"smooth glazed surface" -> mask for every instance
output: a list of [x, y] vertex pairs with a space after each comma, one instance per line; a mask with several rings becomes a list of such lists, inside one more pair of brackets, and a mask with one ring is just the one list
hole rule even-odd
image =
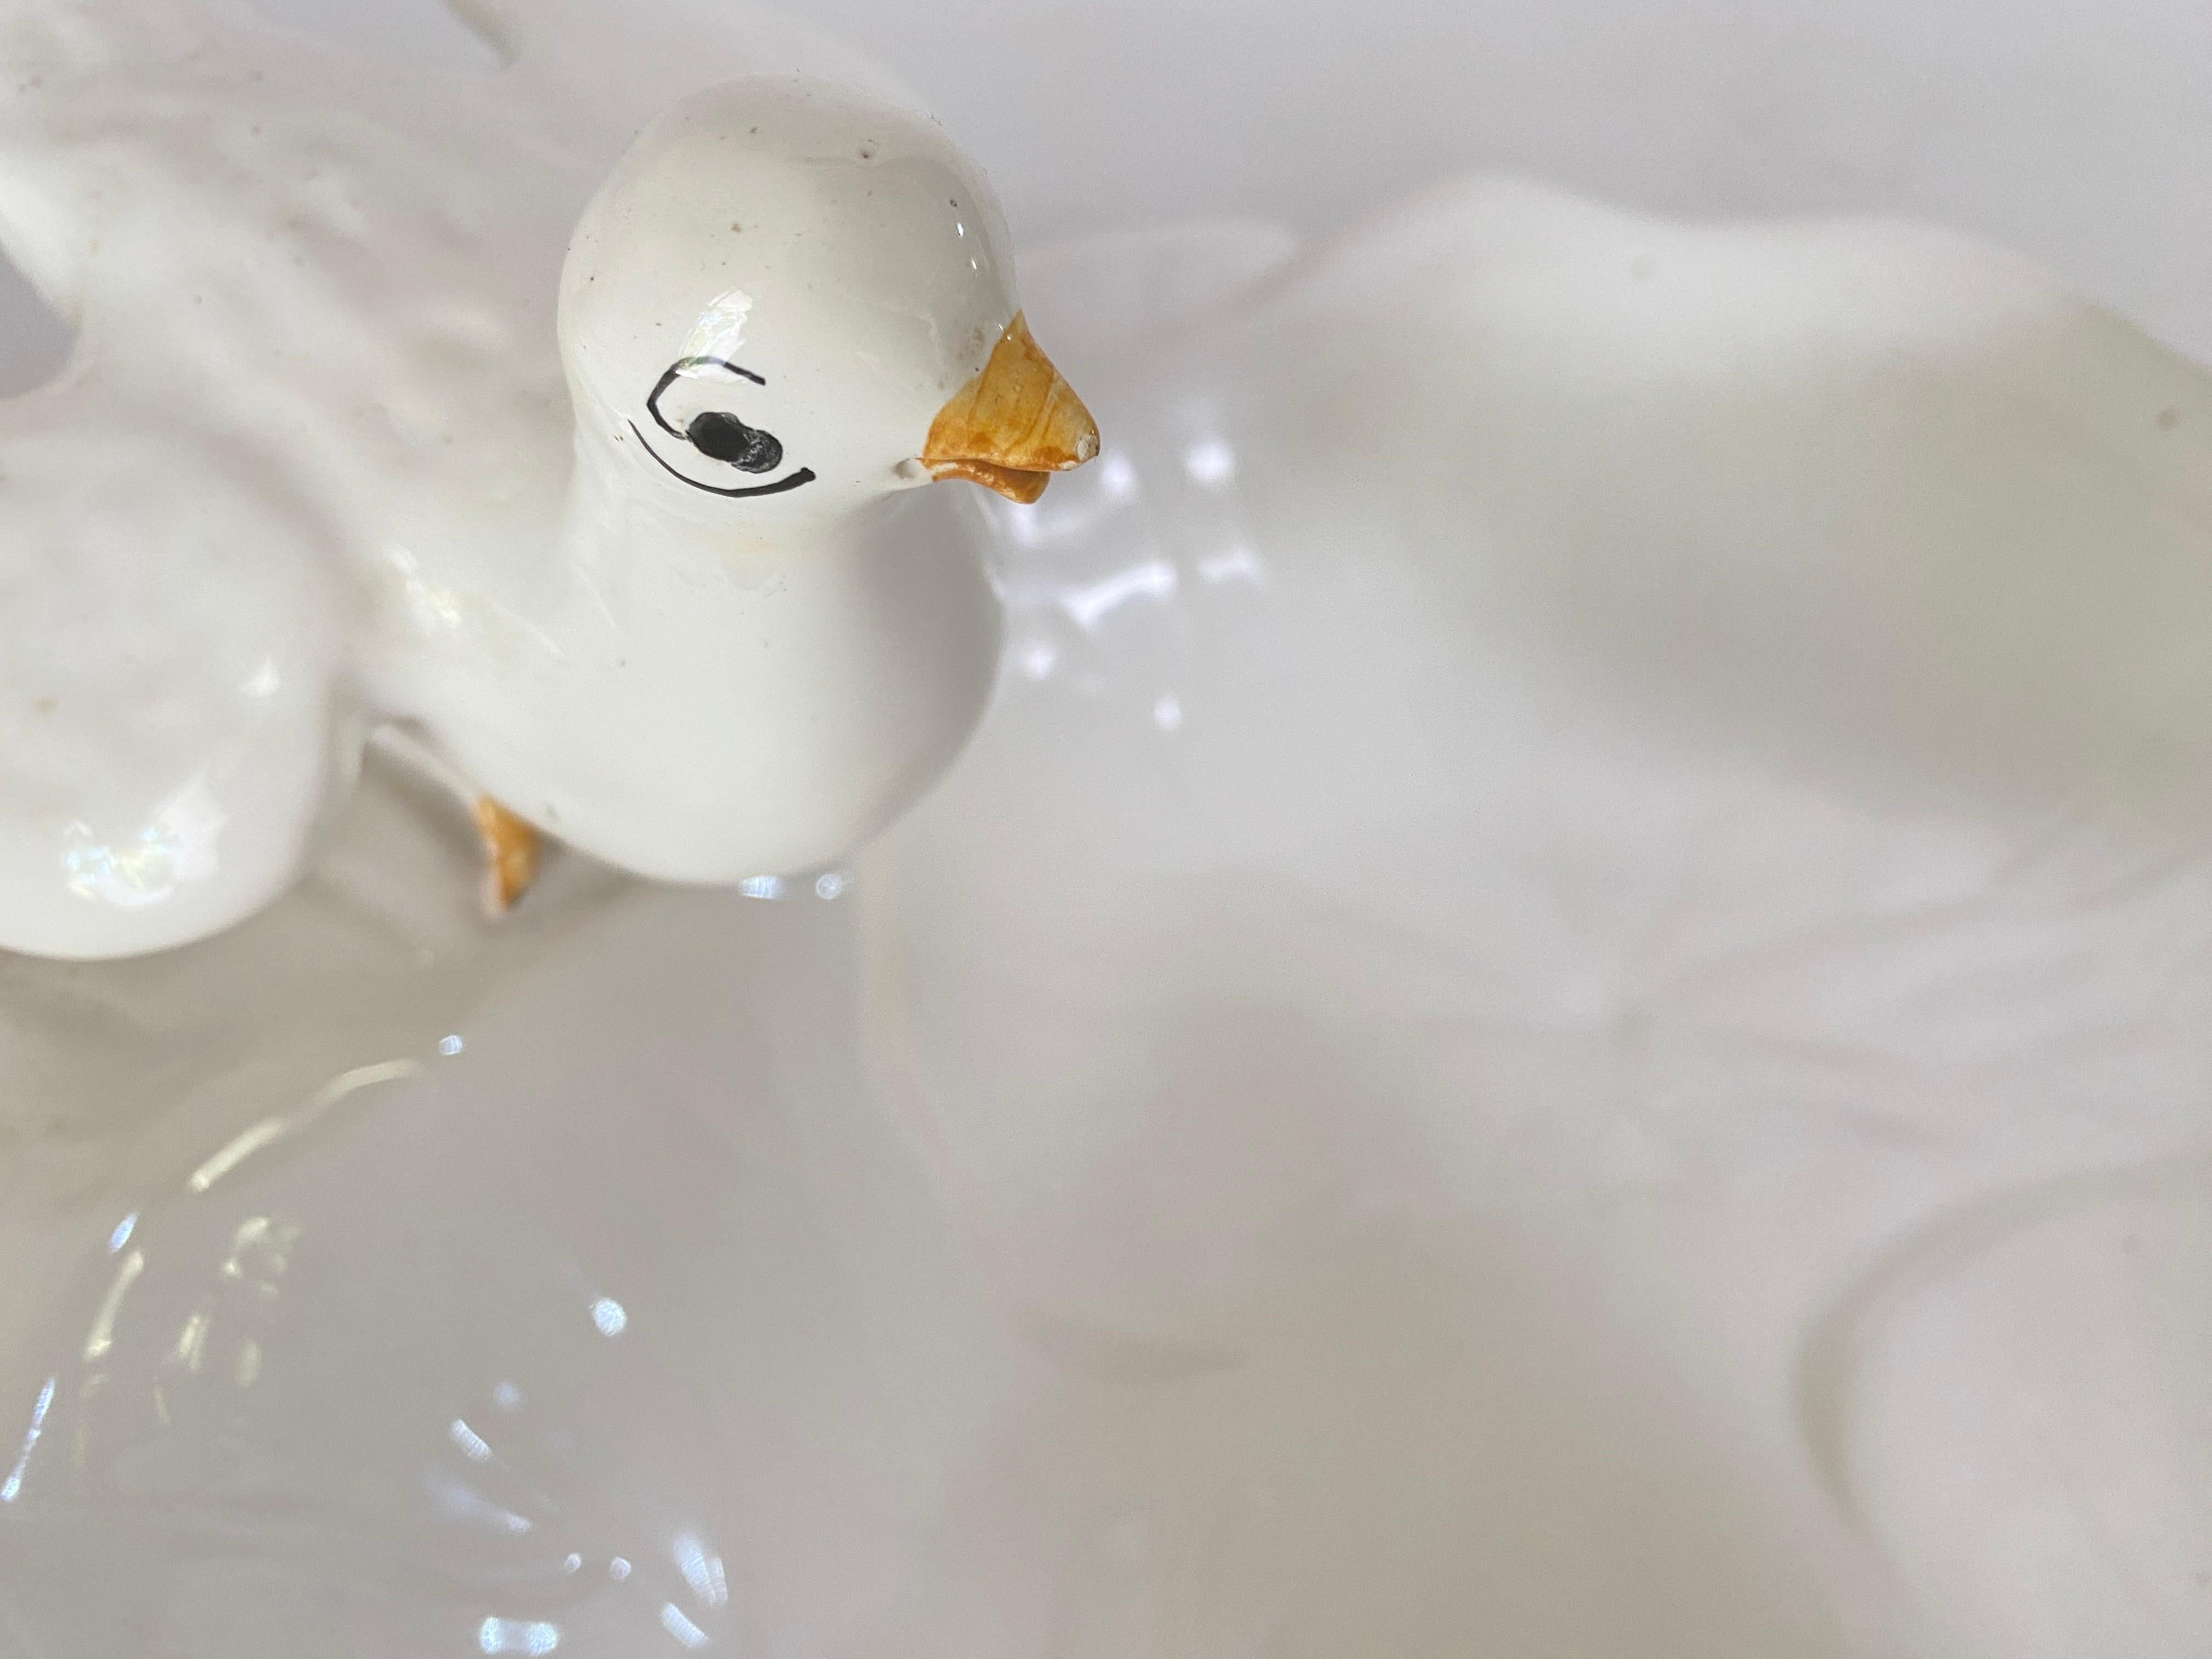
[[[600, 185], [629, 130], [588, 130], [526, 42], [518, 65], [415, 76], [189, 7], [101, 3], [12, 8], [0, 56], [16, 88], [0, 124], [0, 237], [78, 331], [73, 358], [51, 386], [0, 409], [0, 582], [10, 597], [0, 629], [0, 945], [57, 957], [108, 957], [164, 947], [234, 923], [287, 886], [349, 787], [366, 730], [408, 723], [468, 781], [536, 826], [641, 874], [720, 883], [825, 863], [848, 853], [941, 773], [981, 712], [996, 650], [996, 611], [971, 555], [945, 532], [943, 504], [898, 513], [888, 498], [931, 480], [921, 460], [939, 410], [979, 374], [1017, 313], [1004, 225], [985, 182], [935, 125], [891, 104], [819, 80], [755, 76], [685, 97], [715, 54], [634, 100], [656, 118]], [[793, 53], [723, 22], [728, 62], [766, 69]]]
[[[641, 888], [561, 858], [508, 926], [481, 923], [466, 825], [380, 761], [303, 884], [240, 927], [191, 950], [119, 964], [0, 964], [0, 1239], [16, 1287], [0, 1319], [0, 1654], [98, 1659], [114, 1655], [441, 1654], [1466, 1655], [2193, 1659], [2212, 1639], [2212, 1425], [2204, 1417], [2212, 867], [2203, 829], [2212, 397], [2206, 376], [2005, 255], [1880, 223], [1681, 227], [1492, 185], [1443, 190], [1310, 248], [1259, 226], [1103, 238], [1023, 262], [1024, 305], [1109, 435], [1099, 465], [971, 526], [1006, 611], [1006, 658], [992, 713], [946, 785], [853, 866], [718, 896]], [[1999, 121], [1953, 110], [1948, 143], [1996, 153]]]

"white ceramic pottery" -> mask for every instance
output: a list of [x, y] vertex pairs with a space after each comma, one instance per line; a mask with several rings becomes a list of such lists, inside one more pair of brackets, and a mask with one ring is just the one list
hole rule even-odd
[[[643, 883], [568, 855], [501, 921], [477, 913], [480, 849], [446, 788], [379, 751], [296, 886], [189, 948], [97, 963], [0, 957], [0, 1655], [368, 1654], [1117, 1655], [2190, 1656], [2212, 1644], [2207, 1091], [2212, 896], [2203, 830], [2212, 391], [2204, 374], [2008, 254], [1887, 222], [1673, 225], [1516, 184], [1443, 187], [1312, 242], [1234, 225], [1102, 238], [1023, 259], [1021, 302], [1106, 434], [1101, 458], [1030, 505], [934, 489], [883, 506], [911, 568], [985, 573], [1006, 640], [989, 712], [942, 784], [848, 863], [714, 889]], [[649, 111], [789, 37], [755, 22], [739, 42], [659, 8], [582, 34], [562, 7], [494, 16], [519, 76], [583, 126], [574, 199], [543, 203], [540, 269]], [[495, 352], [412, 418], [537, 433], [562, 382], [501, 376]], [[659, 512], [675, 496], [610, 434], [599, 465]], [[319, 71], [319, 108], [373, 74], [366, 58]]]

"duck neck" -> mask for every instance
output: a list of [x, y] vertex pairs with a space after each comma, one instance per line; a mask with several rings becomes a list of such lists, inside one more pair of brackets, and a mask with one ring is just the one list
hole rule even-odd
[[696, 517], [635, 486], [635, 472], [596, 469], [580, 456], [561, 533], [560, 574], [514, 616], [514, 648], [477, 664], [439, 735], [454, 760], [486, 791], [559, 836], [635, 872], [708, 883], [795, 869], [837, 856], [880, 826], [946, 765], [980, 714], [995, 669], [999, 612], [972, 542], [947, 504], [921, 499], [820, 524], [752, 532], [744, 502]]

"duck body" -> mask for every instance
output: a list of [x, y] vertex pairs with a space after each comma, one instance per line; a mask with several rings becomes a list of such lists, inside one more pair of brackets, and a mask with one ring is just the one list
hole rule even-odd
[[[695, 194], [661, 210], [711, 207], [726, 259], [702, 224], [672, 227], [656, 246], [679, 274], [656, 293], [576, 272], [586, 336], [635, 335], [635, 383], [572, 398], [557, 312], [570, 231], [642, 113], [636, 98], [574, 94], [545, 70], [583, 57], [562, 7], [492, 17], [522, 60], [500, 71], [416, 71], [189, 11], [110, 4], [0, 15], [0, 58], [15, 102], [0, 125], [0, 236], [79, 337], [62, 377], [0, 410], [0, 947], [67, 957], [125, 955], [191, 940], [240, 919], [289, 884], [349, 782], [365, 733], [399, 723], [522, 818], [644, 874], [724, 881], [835, 858], [936, 775], [980, 713], [995, 641], [995, 608], [972, 558], [933, 517], [874, 501], [930, 477], [911, 465], [931, 410], [982, 368], [1013, 307], [1002, 253], [976, 263], [970, 289], [916, 297], [942, 341], [879, 373], [902, 343], [866, 337], [883, 283], [843, 294], [861, 329], [845, 340], [831, 312], [769, 307], [750, 349], [825, 381], [819, 402], [905, 417], [900, 456], [816, 459], [816, 499], [731, 499], [640, 450], [647, 397], [687, 331], [730, 288], [695, 290], [718, 259], [843, 293], [853, 260], [913, 258], [908, 222], [843, 223], [854, 191], [775, 189], [834, 143], [838, 167], [940, 195], [941, 241], [1003, 236], [985, 185], [933, 126], [892, 106], [814, 81], [762, 79], [705, 96], [714, 120], [674, 118], [658, 151]], [[721, 72], [817, 66], [823, 52], [784, 26], [749, 36], [727, 21], [682, 60], [606, 77], [662, 98]], [[702, 133], [762, 148], [750, 192], [684, 149]], [[671, 429], [655, 434], [716, 486], [742, 477]], [[652, 47], [610, 37], [600, 61]], [[830, 264], [804, 265], [810, 234]]]
[[485, 616], [486, 646], [465, 653], [407, 639], [389, 661], [395, 696], [419, 698], [422, 723], [466, 775], [535, 823], [627, 869], [665, 880], [726, 883], [826, 863], [878, 828], [938, 773], [979, 717], [990, 688], [998, 646], [998, 605], [971, 545], [945, 518], [915, 501], [851, 532], [811, 540], [802, 557], [775, 544], [734, 551], [692, 546], [678, 556], [645, 562], [623, 557], [624, 540], [564, 572], [561, 589], [538, 607]]

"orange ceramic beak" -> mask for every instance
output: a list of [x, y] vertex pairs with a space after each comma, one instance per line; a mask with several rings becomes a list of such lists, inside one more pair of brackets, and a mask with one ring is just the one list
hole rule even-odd
[[920, 459], [936, 478], [967, 478], [1018, 502], [1032, 502], [1042, 495], [1053, 472], [1078, 467], [1097, 454], [1100, 439], [1095, 421], [1073, 391], [1037, 346], [1019, 312], [1006, 326], [984, 368], [938, 411]]

